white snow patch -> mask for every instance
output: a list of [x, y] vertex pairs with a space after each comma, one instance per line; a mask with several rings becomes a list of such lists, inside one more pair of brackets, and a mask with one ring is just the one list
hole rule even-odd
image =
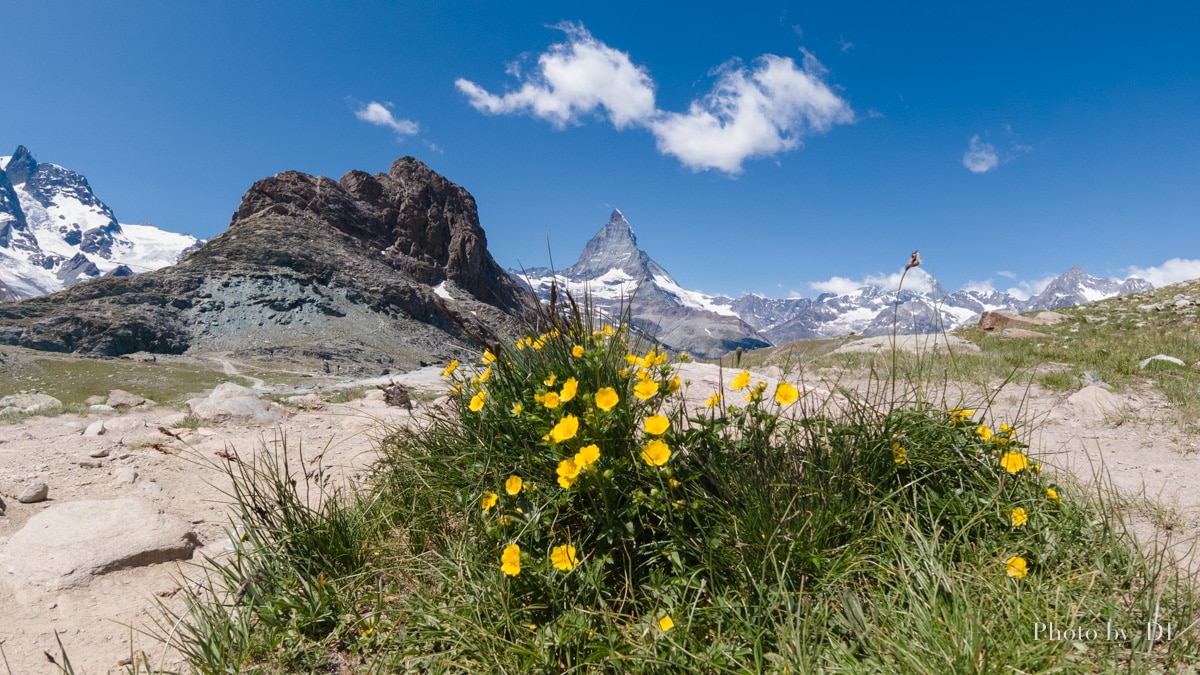
[[651, 281], [662, 290], [675, 296], [682, 305], [692, 308], [727, 316], [737, 316], [730, 306], [719, 302], [711, 296], [695, 291], [689, 291], [682, 288], [671, 280], [656, 275]]
[[444, 281], [439, 284], [433, 288], [435, 294], [444, 299], [449, 300], [454, 300], [453, 296], [451, 295], [446, 287], [446, 281]]

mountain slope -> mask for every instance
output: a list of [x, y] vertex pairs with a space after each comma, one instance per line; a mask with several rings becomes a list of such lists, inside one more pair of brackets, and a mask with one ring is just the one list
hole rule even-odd
[[77, 351], [112, 355], [142, 350], [155, 352], [224, 351], [276, 359], [332, 359], [354, 372], [434, 363], [462, 353], [470, 337], [440, 307], [455, 313], [472, 331], [503, 330], [512, 323], [509, 312], [520, 308], [524, 294], [490, 256], [472, 195], [408, 156], [396, 161], [386, 175], [351, 171], [339, 181], [288, 171], [255, 183], [245, 195], [227, 231], [175, 265], [131, 277], [102, 279], [76, 285], [53, 295], [0, 305], [0, 342], [55, 351]]
[[152, 270], [172, 264], [202, 243], [189, 235], [169, 233], [150, 225], [125, 225], [118, 223], [111, 209], [98, 199], [83, 176], [57, 165], [37, 162], [27, 148], [19, 146], [12, 156], [0, 157], [0, 300], [35, 296], [56, 291], [76, 283], [106, 275], [120, 276]]
[[618, 312], [623, 302], [634, 296], [632, 319], [635, 326], [673, 349], [684, 350], [703, 357], [718, 357], [737, 348], [752, 349], [769, 345], [721, 300], [681, 288], [671, 275], [638, 246], [631, 226], [619, 210], [613, 210], [609, 220], [585, 246], [576, 263], [557, 274], [545, 268], [533, 268], [513, 275], [528, 285], [541, 297], [548, 297], [550, 286], [554, 281], [578, 297], [588, 294], [595, 306], [611, 314]]

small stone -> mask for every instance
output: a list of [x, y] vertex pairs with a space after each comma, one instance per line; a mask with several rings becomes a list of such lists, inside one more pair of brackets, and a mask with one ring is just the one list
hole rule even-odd
[[78, 463], [81, 468], [90, 469], [100, 468], [103, 464], [102, 462], [93, 460], [83, 460]]
[[88, 437], [95, 437], [103, 435], [105, 432], [104, 420], [98, 420], [89, 425], [83, 433], [83, 436]]
[[157, 482], [151, 480], [149, 481], [143, 481], [139, 486], [144, 490], [148, 492], [155, 493], [161, 493], [163, 489]]
[[30, 485], [19, 495], [18, 500], [21, 503], [35, 503], [47, 500], [49, 489], [48, 485], [44, 482], [39, 481]]
[[100, 404], [97, 404], [89, 406], [89, 410], [93, 412], [113, 412], [116, 410], [108, 405]]
[[0, 516], [4, 516], [6, 511], [6, 505], [2, 498], [0, 498]]
[[107, 401], [106, 397], [98, 395], [88, 396], [84, 403], [90, 406], [103, 404]]
[[113, 481], [113, 486], [130, 485], [135, 483], [139, 475], [137, 471], [131, 468], [128, 468], [118, 471]]
[[110, 454], [111, 450], [110, 448], [101, 448], [93, 451], [89, 453], [89, 457], [96, 458], [105, 458]]
[[1143, 360], [1138, 364], [1138, 369], [1144, 369], [1151, 363], [1155, 361], [1162, 361], [1185, 367], [1186, 364], [1178, 358], [1162, 354], [1159, 354]]

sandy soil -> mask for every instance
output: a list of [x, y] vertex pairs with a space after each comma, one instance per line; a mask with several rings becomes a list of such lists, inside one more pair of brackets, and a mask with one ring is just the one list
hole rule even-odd
[[[348, 404], [328, 404], [318, 409], [295, 408], [287, 421], [277, 425], [231, 422], [191, 429], [179, 429], [182, 412], [158, 408], [128, 412], [29, 417], [14, 423], [0, 423], [0, 493], [8, 511], [0, 520], [0, 547], [36, 513], [55, 504], [76, 500], [139, 496], [194, 524], [204, 553], [219, 556], [228, 544], [229, 510], [220, 453], [245, 457], [274, 448], [283, 437], [291, 453], [302, 448], [308, 470], [317, 465], [314, 458], [352, 481], [373, 458], [374, 443], [384, 434], [413, 420], [408, 411], [388, 406], [374, 393]], [[1060, 467], [1091, 483], [1098, 474], [1134, 501], [1133, 524], [1145, 541], [1179, 542], [1195, 535], [1200, 519], [1200, 439], [1182, 434], [1170, 419], [1170, 408], [1153, 391], [1098, 395], [1098, 399], [1012, 385], [994, 393], [989, 420], [1027, 423], [1034, 452], [1047, 466]], [[78, 673], [123, 672], [125, 659], [144, 651], [156, 667], [179, 668], [178, 656], [144, 632], [154, 628], [158, 603], [178, 604], [178, 590], [190, 563], [164, 563], [97, 576], [88, 586], [53, 592], [33, 587], [15, 588], [4, 569], [0, 573], [0, 647], [13, 673], [58, 673], [45, 654], [61, 659], [55, 631]], [[692, 397], [701, 401], [719, 386], [716, 367], [688, 363], [681, 371]], [[97, 420], [121, 418], [133, 431], [86, 438], [81, 432]], [[21, 505], [16, 498], [26, 485], [41, 479], [50, 485], [49, 501]], [[418, 388], [437, 391], [436, 369], [426, 369], [409, 377], [396, 377]], [[140, 474], [134, 484], [114, 485], [115, 475], [130, 467]], [[817, 399], [834, 386], [818, 377], [806, 378]], [[760, 377], [773, 383], [780, 373], [768, 368]], [[89, 456], [102, 447], [111, 450], [100, 462]], [[979, 400], [985, 393], [966, 389], [966, 400]], [[181, 435], [178, 440], [156, 431], [159, 425]], [[862, 388], [863, 382], [848, 382], [843, 374], [838, 384]], [[418, 405], [418, 417], [431, 409]], [[1159, 506], [1144, 506], [1143, 498]]]

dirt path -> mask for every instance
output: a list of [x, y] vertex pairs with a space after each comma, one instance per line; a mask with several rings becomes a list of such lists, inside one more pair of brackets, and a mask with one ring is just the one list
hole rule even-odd
[[[299, 465], [302, 450], [305, 471], [315, 466], [314, 458], [353, 482], [372, 459], [376, 441], [387, 431], [410, 422], [410, 412], [385, 406], [378, 391], [368, 391], [367, 396], [346, 404], [293, 408], [287, 420], [275, 426], [233, 421], [191, 429], [181, 427], [184, 412], [159, 408], [129, 412], [31, 417], [15, 423], [0, 423], [0, 494], [8, 513], [0, 519], [0, 550], [35, 515], [57, 504], [81, 500], [133, 497], [149, 501], [194, 526], [203, 554], [220, 557], [226, 550], [230, 523], [221, 455], [249, 456], [285, 444]], [[1153, 391], [1089, 396], [1013, 386], [996, 394], [989, 420], [1027, 423], [1035, 453], [1046, 464], [1090, 479], [1098, 471], [1136, 504], [1134, 525], [1144, 537], [1156, 537], [1154, 527], [1171, 528], [1172, 542], [1194, 535], [1200, 527], [1200, 439], [1181, 434], [1170, 421], [1170, 409]], [[178, 608], [181, 572], [195, 571], [186, 564], [165, 563], [99, 575], [86, 586], [57, 590], [15, 586], [0, 564], [0, 646], [14, 674], [56, 672], [43, 653], [59, 654], [55, 630], [79, 673], [123, 672], [122, 660], [143, 649], [156, 667], [178, 668], [177, 656], [140, 631], [153, 629], [159, 601]], [[719, 386], [720, 374], [714, 366], [687, 364], [680, 370], [691, 399], [702, 401]], [[441, 385], [435, 368], [394, 378], [435, 393]], [[36, 480], [51, 486], [48, 501], [22, 505], [15, 497]], [[91, 438], [81, 433], [98, 420], [113, 422], [111, 431]], [[231, 376], [243, 377], [232, 363], [216, 357]], [[780, 373], [768, 368], [760, 376], [772, 384]], [[390, 377], [342, 385], [368, 387]], [[132, 470], [138, 474], [131, 483], [118, 480]], [[842, 376], [838, 385], [862, 387]], [[179, 435], [179, 439], [160, 433], [159, 426]]]

